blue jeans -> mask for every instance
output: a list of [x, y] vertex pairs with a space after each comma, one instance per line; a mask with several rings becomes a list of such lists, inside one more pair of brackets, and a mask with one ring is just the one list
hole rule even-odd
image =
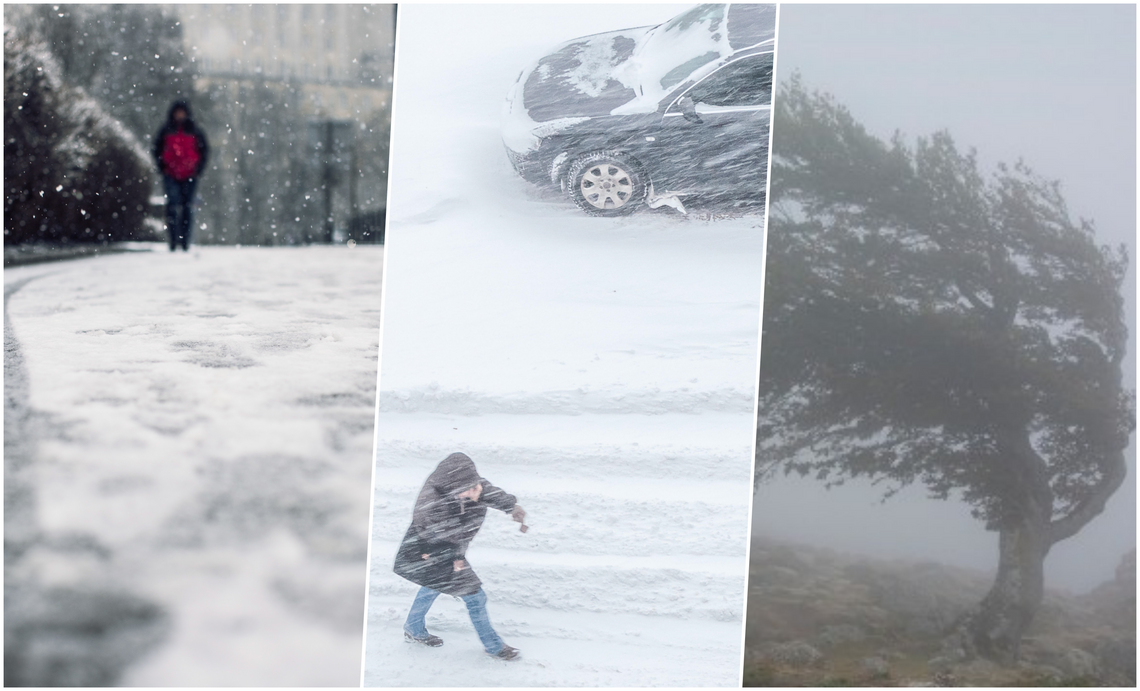
[[[474, 594], [462, 597], [477, 633], [487, 653], [494, 655], [502, 650], [504, 643], [494, 630], [486, 610], [487, 597], [481, 589]], [[425, 623], [425, 616], [441, 592], [422, 586], [415, 597], [403, 630], [416, 638], [422, 638], [428, 635]]]
[[169, 234], [169, 242], [171, 251], [175, 250], [180, 243], [184, 251], [188, 249], [192, 223], [192, 205], [197, 181], [195, 177], [181, 182], [169, 176], [163, 176], [163, 184], [167, 203], [165, 224]]

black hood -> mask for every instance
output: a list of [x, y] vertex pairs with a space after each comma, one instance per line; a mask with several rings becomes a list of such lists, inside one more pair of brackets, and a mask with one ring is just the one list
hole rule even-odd
[[438, 492], [443, 495], [450, 495], [470, 489], [482, 481], [473, 461], [464, 453], [453, 453], [439, 463], [437, 467], [428, 478], [428, 483]]
[[182, 100], [178, 100], [173, 102], [168, 111], [167, 124], [174, 124], [174, 118], [173, 118], [175, 111], [181, 109], [185, 111], [187, 116], [187, 121], [192, 122], [193, 120], [193, 114], [188, 101]]

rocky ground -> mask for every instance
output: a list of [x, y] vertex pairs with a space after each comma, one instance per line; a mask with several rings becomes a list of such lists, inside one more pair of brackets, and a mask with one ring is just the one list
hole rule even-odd
[[1023, 644], [1021, 663], [1013, 667], [1002, 667], [984, 660], [964, 660], [943, 645], [943, 632], [986, 594], [992, 577], [984, 573], [937, 564], [867, 559], [829, 550], [755, 538], [751, 551], [744, 686], [1132, 686], [1136, 685], [1135, 551], [1123, 557], [1115, 577], [1084, 596], [1048, 591], [1044, 605]]

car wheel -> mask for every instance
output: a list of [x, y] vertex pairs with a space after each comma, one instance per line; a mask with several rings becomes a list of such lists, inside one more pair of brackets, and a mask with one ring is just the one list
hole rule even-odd
[[571, 165], [567, 178], [570, 196], [579, 208], [589, 214], [599, 216], [616, 216], [630, 213], [643, 204], [648, 186], [646, 177], [639, 163], [633, 158], [618, 152], [603, 151], [588, 154], [579, 158]]

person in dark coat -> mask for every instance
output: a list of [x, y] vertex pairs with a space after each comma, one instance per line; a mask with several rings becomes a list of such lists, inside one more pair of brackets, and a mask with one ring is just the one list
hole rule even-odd
[[479, 530], [489, 507], [506, 512], [526, 530], [524, 521], [526, 513], [516, 502], [516, 498], [481, 478], [472, 460], [464, 453], [453, 453], [441, 462], [427, 479], [416, 500], [412, 522], [401, 543], [394, 566], [395, 573], [421, 587], [414, 600], [404, 627], [405, 640], [435, 647], [442, 645], [442, 639], [427, 632], [424, 618], [440, 592], [463, 600], [487, 654], [506, 660], [518, 658], [518, 650], [506, 645], [494, 631], [486, 611], [486, 597], [480, 580], [465, 558], [467, 547]]
[[186, 101], [179, 100], [173, 103], [169, 111], [167, 120], [156, 137], [154, 148], [154, 158], [162, 174], [166, 203], [166, 226], [169, 234], [171, 252], [179, 245], [187, 252], [192, 225], [192, 205], [197, 182], [206, 165], [208, 153], [208, 144], [204, 134], [193, 121], [189, 105]]

